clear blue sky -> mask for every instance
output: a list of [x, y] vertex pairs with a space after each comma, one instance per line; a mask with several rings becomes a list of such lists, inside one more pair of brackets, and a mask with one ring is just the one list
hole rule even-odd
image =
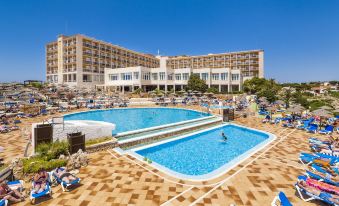
[[80, 33], [116, 44], [131, 49], [143, 52], [156, 54], [159, 48], [161, 55], [174, 55], [183, 54], [194, 55], [253, 49], [265, 49], [265, 76], [283, 82], [322, 80], [339, 80], [339, 0], [232, 0], [209, 1], [195, 0], [118, 0], [77, 1], [71, 0], [29, 0], [3, 0], [0, 5], [0, 81], [19, 81], [27, 79], [39, 79], [44, 80], [45, 68], [45, 44], [56, 39], [57, 34], [64, 34], [68, 35]]

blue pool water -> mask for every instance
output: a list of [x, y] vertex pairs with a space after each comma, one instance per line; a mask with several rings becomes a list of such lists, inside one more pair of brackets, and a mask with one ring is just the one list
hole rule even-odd
[[[270, 135], [257, 131], [256, 131], [233, 125], [224, 125], [224, 126], [210, 130], [197, 134], [148, 148], [134, 151], [140, 155], [146, 157], [159, 164], [173, 171], [186, 175], [204, 175], [210, 173], [236, 158], [262, 142], [268, 139]], [[221, 135], [222, 131], [227, 136], [228, 140], [224, 141]]]
[[128, 108], [126, 109], [122, 109], [100, 110], [84, 112], [66, 115], [64, 116], [64, 120], [88, 120], [103, 121], [112, 123], [116, 124], [116, 128], [113, 132], [113, 134], [141, 129], [173, 123], [190, 120], [210, 116], [209, 114], [190, 110], [171, 108]]

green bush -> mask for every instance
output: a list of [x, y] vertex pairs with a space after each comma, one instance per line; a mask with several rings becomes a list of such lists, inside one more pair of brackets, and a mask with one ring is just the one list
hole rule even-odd
[[41, 169], [43, 168], [48, 171], [52, 170], [58, 167], [61, 167], [66, 166], [67, 162], [67, 160], [62, 159], [58, 159], [47, 161], [43, 158], [39, 157], [34, 157], [27, 159], [23, 159], [23, 170], [24, 174], [32, 173], [36, 173], [37, 172]]
[[69, 146], [68, 142], [64, 141], [55, 141], [57, 142], [49, 143], [43, 143], [38, 145], [36, 151], [38, 155], [38, 157], [40, 157], [45, 160], [48, 161], [50, 160], [59, 158], [60, 155], [68, 155], [69, 147]]
[[214, 87], [211, 87], [207, 89], [208, 94], [209, 93], [218, 94], [219, 92], [219, 90], [218, 89]]

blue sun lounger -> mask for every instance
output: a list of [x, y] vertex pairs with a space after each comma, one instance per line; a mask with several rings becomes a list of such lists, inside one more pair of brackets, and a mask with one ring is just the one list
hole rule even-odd
[[283, 206], [293, 206], [290, 202], [286, 196], [283, 192], [279, 192], [279, 193], [273, 200], [271, 204], [271, 206], [278, 206], [277, 202], [280, 202], [280, 204], [278, 205]]
[[52, 196], [52, 190], [49, 182], [46, 183], [46, 187], [45, 190], [39, 193], [34, 193], [34, 184], [32, 181], [32, 189], [30, 195], [30, 199], [32, 204], [35, 204], [35, 200], [41, 197], [49, 195], [51, 198]]
[[320, 134], [331, 134], [333, 132], [334, 128], [332, 125], [327, 125], [324, 129], [319, 131]]
[[333, 165], [338, 162], [339, 162], [339, 158], [335, 156], [319, 153], [313, 154], [305, 153], [301, 152], [303, 153], [300, 153], [299, 159], [303, 164], [308, 165], [312, 164], [315, 159], [323, 158], [328, 159], [330, 159], [330, 164]]
[[[80, 183], [81, 179], [76, 177], [76, 179], [69, 183], [66, 182], [59, 178], [56, 173], [56, 170], [53, 170], [52, 173], [53, 177], [57, 182], [59, 184], [62, 186], [62, 190], [64, 191], [68, 191], [70, 186], [72, 186], [76, 185]], [[66, 169], [63, 168], [58, 168], [64, 170]]]
[[[324, 202], [328, 204], [338, 206], [338, 204], [336, 204], [330, 200], [328, 199], [332, 198], [332, 195], [329, 193], [325, 192], [321, 192], [319, 196], [309, 192], [308, 191], [304, 189], [299, 187], [298, 184], [295, 184], [295, 187], [301, 199], [306, 202], [313, 200], [319, 200]], [[298, 179], [299, 181], [302, 180], [306, 181], [307, 177], [305, 176], [299, 176]], [[305, 198], [303, 194], [305, 194], [310, 197], [306, 198]]]
[[306, 131], [314, 133], [316, 133], [318, 129], [318, 125], [316, 124], [310, 124], [310, 126], [306, 128]]
[[8, 202], [8, 200], [2, 199], [0, 201], [0, 206], [7, 206]]
[[328, 141], [324, 141], [317, 139], [319, 138], [314, 137], [310, 137], [309, 139], [309, 143], [312, 144], [324, 144], [329, 145], [332, 144]]
[[310, 178], [324, 182], [328, 184], [334, 185], [335, 186], [339, 186], [339, 182], [332, 181], [332, 180], [328, 178], [314, 173], [309, 171], [306, 171], [306, 176], [310, 177]]

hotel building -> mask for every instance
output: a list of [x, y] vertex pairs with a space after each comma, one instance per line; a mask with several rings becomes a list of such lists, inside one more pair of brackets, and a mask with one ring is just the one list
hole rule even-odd
[[133, 91], [138, 88], [148, 91], [158, 88], [166, 91], [173, 90], [183, 90], [187, 84], [189, 77], [192, 73], [198, 74], [206, 83], [210, 87], [214, 87], [221, 92], [229, 92], [242, 90], [242, 82], [253, 77], [264, 77], [264, 50], [254, 50], [216, 54], [212, 54], [197, 56], [155, 56], [136, 52], [108, 43], [90, 38], [82, 35], [66, 36], [61, 35], [56, 42], [49, 43], [46, 47], [47, 81], [52, 83], [63, 84], [78, 87], [95, 87], [113, 91], [121, 91], [119, 92]]
[[115, 45], [78, 34], [77, 35], [69, 36], [60, 35], [57, 40], [46, 45], [46, 78], [47, 82], [58, 84], [66, 84], [70, 86], [81, 87], [93, 87], [99, 84], [104, 84], [104, 74], [105, 68], [111, 68], [111, 69], [137, 66], [150, 67], [150, 68], [159, 67], [159, 59], [152, 55], [137, 52]]

